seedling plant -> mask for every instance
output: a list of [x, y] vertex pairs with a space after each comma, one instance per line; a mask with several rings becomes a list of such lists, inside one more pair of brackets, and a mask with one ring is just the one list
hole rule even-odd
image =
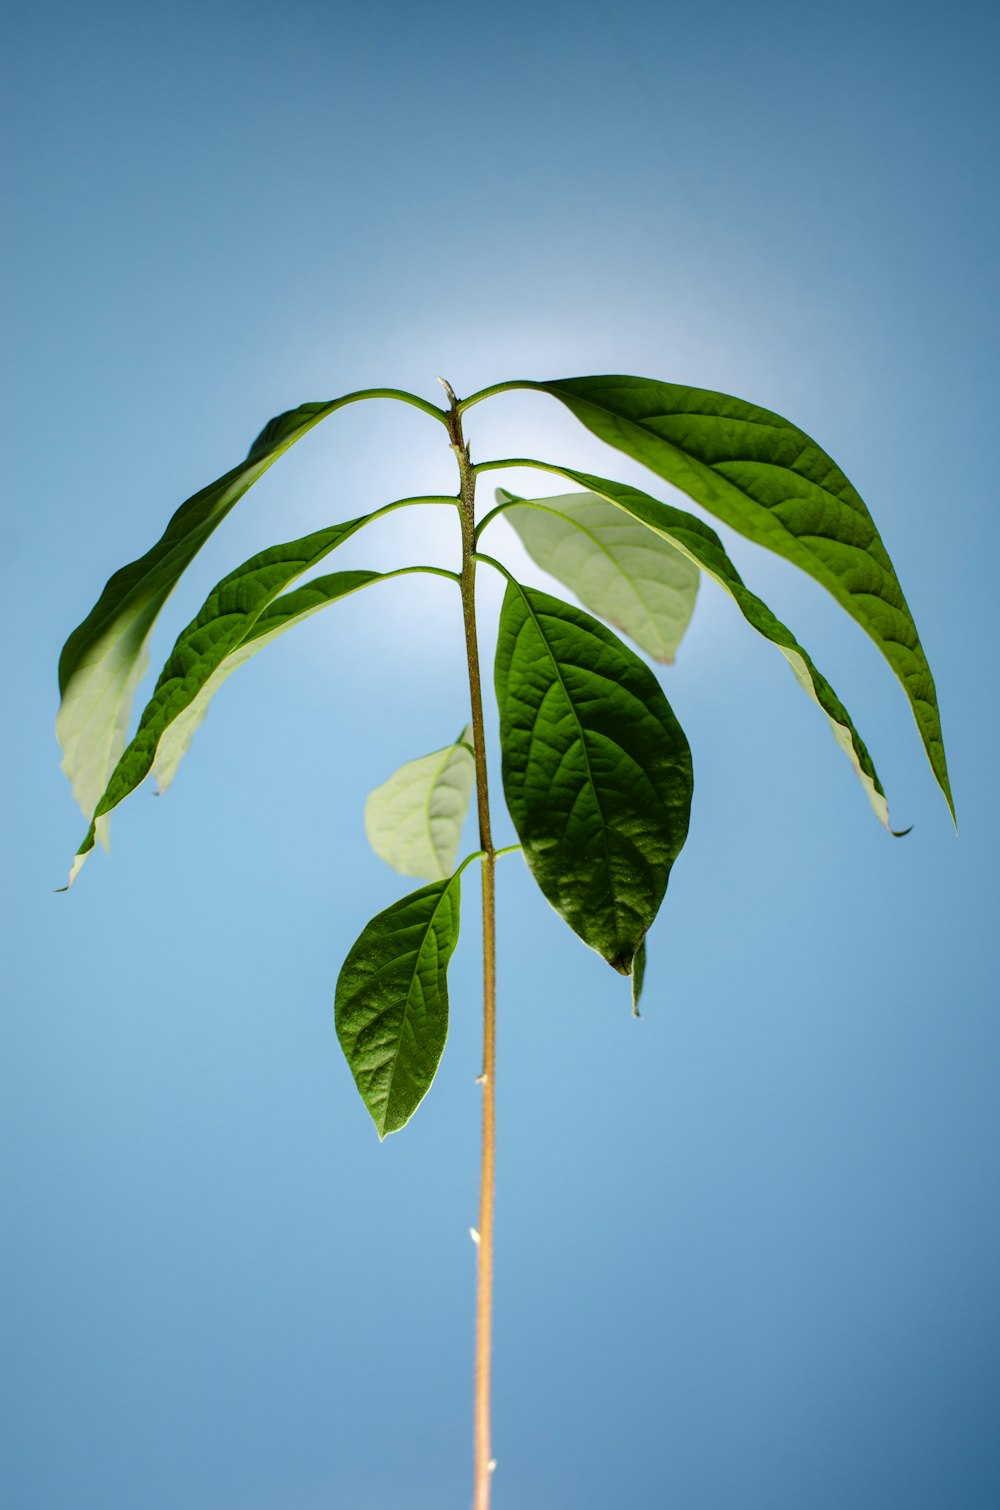
[[[479, 864], [483, 947], [482, 1137], [474, 1401], [474, 1510], [488, 1510], [493, 1466], [490, 1411], [496, 1090], [495, 866], [500, 854], [493, 842], [475, 592], [478, 568], [498, 572], [505, 583], [494, 668], [503, 793], [524, 860], [544, 896], [577, 935], [630, 984], [637, 1014], [646, 965], [646, 937], [687, 834], [693, 787], [691, 752], [678, 719], [648, 663], [607, 626], [615, 625], [655, 662], [671, 662], [690, 618], [702, 574], [732, 596], [748, 626], [776, 646], [827, 719], [880, 822], [891, 831], [885, 794], [867, 749], [835, 692], [785, 624], [743, 583], [715, 531], [699, 517], [626, 484], [553, 462], [521, 457], [475, 461], [464, 427], [469, 410], [496, 395], [520, 388], [556, 398], [591, 433], [679, 490], [723, 523], [812, 575], [869, 635], [903, 684], [936, 781], [953, 811], [933, 679], [894, 569], [864, 502], [835, 462], [799, 428], [766, 409], [717, 392], [626, 375], [501, 383], [460, 400], [446, 381], [444, 407], [398, 389], [369, 389], [287, 411], [266, 424], [243, 462], [182, 504], [148, 553], [117, 572], [61, 652], [58, 727], [66, 772], [90, 825], [71, 870], [70, 883], [99, 839], [106, 844], [109, 814], [150, 775], [166, 790], [222, 682], [284, 632], [347, 596], [409, 573], [434, 573], [458, 588], [468, 676], [468, 713], [453, 743], [409, 761], [367, 798], [365, 824], [373, 848], [397, 871], [425, 882], [366, 923], [344, 962], [335, 988], [335, 1031], [380, 1139], [406, 1125], [430, 1087], [445, 1045], [448, 1022], [447, 966], [458, 941], [463, 873]], [[442, 427], [458, 468], [455, 494], [410, 496], [257, 553], [223, 578], [175, 642], [131, 740], [127, 733], [154, 623], [181, 575], [210, 535], [258, 478], [312, 428], [340, 408], [370, 398], [412, 404]], [[390, 572], [351, 570], [303, 578], [368, 523], [391, 512], [424, 503], [455, 510], [458, 570], [415, 564]], [[584, 605], [523, 585], [486, 547], [485, 534], [501, 514], [511, 523], [531, 558]], [[557, 478], [556, 491], [528, 499], [498, 488], [493, 506], [477, 514], [477, 484], [485, 475], [517, 467]], [[458, 863], [461, 830], [474, 798], [480, 847]]]

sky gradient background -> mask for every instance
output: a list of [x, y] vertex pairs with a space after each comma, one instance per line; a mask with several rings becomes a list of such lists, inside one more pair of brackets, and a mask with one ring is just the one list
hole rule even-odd
[[[627, 987], [568, 932], [512, 857], [500, 873], [499, 1178], [495, 1392], [496, 1510], [986, 1510], [1000, 1503], [998, 1253], [996, 649], [996, 12], [979, 5], [576, 5], [240, 4], [22, 8], [5, 22], [8, 161], [6, 624], [3, 1091], [3, 1507], [12, 1510], [454, 1510], [469, 1503], [479, 1040], [477, 887], [466, 885], [464, 934], [452, 968], [452, 1032], [435, 1087], [409, 1127], [380, 1147], [338, 1050], [331, 1009], [338, 967], [365, 920], [409, 887], [366, 850], [363, 797], [401, 762], [446, 743], [467, 717], [457, 604], [446, 581], [408, 578], [330, 609], [263, 654], [221, 693], [168, 799], [137, 793], [114, 817], [114, 857], [95, 856], [70, 896], [53, 896], [83, 831], [52, 738], [57, 651], [114, 569], [147, 549], [178, 502], [234, 464], [272, 413], [367, 385], [400, 385], [436, 398], [436, 372], [464, 393], [504, 378], [626, 371], [733, 392], [784, 413], [820, 440], [866, 497], [895, 562], [937, 679], [961, 832], [955, 836], [895, 678], [863, 635], [808, 578], [727, 534], [736, 563], [829, 675], [870, 746], [905, 841], [886, 837], [815, 707], [710, 582], [665, 688], [693, 746], [696, 788], [691, 836], [652, 934], [643, 1021], [630, 1020]], [[215, 581], [254, 550], [411, 493], [452, 489], [452, 460], [437, 425], [403, 405], [373, 404], [335, 414], [265, 476], [207, 545], [162, 616], [154, 669]], [[537, 454], [661, 490], [540, 394], [482, 404], [468, 418], [474, 456]], [[379, 522], [325, 569], [456, 559], [446, 524], [431, 509]], [[500, 590], [482, 573], [482, 637], [488, 667]], [[498, 523], [486, 548], [523, 567], [512, 531]]]

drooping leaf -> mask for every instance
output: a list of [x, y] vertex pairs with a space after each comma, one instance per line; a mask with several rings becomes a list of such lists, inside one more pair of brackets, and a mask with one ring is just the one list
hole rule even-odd
[[265, 608], [241, 643], [227, 655], [211, 674], [193, 700], [166, 728], [161, 736], [154, 755], [152, 774], [162, 795], [170, 786], [197, 730], [200, 726], [217, 691], [234, 671], [282, 634], [321, 609], [375, 581], [383, 580], [386, 574], [361, 570], [355, 570], [323, 576], [277, 598]]
[[64, 753], [63, 766], [86, 818], [91, 817], [125, 746], [133, 696], [148, 664], [146, 646], [156, 618], [186, 567], [232, 508], [271, 465], [316, 424], [337, 409], [366, 395], [354, 393], [329, 402], [306, 404], [273, 418], [254, 442], [245, 461], [187, 500], [172, 516], [162, 536], [146, 554], [117, 571], [107, 583], [94, 608], [67, 639], [59, 661], [60, 708], [57, 718], [57, 733]]
[[366, 522], [368, 515], [259, 552], [227, 576], [212, 590], [198, 615], [178, 637], [143, 714], [137, 732], [116, 765], [73, 866], [70, 884], [94, 844], [97, 820], [109, 812], [145, 779], [152, 767], [159, 742], [174, 720], [183, 714], [228, 655], [245, 640], [264, 609], [298, 577], [308, 571]]
[[503, 780], [508, 806], [527, 861], [543, 893], [580, 937], [626, 975], [664, 896], [670, 869], [686, 838], [692, 789], [691, 759], [687, 741], [652, 671], [610, 631], [589, 615], [553, 597], [509, 580], [502, 607], [496, 661]]
[[365, 806], [365, 829], [371, 846], [384, 861], [401, 874], [434, 881], [452, 875], [473, 786], [475, 772], [471, 726], [467, 726], [454, 743], [431, 754], [403, 764], [388, 780], [370, 793]]
[[645, 937], [635, 957], [631, 979], [632, 1014], [635, 1018], [640, 1016], [639, 1005], [643, 989], [647, 957], [647, 943]]
[[446, 1041], [448, 1024], [447, 966], [458, 939], [460, 915], [460, 873], [427, 886], [401, 899], [369, 922], [349, 952], [337, 981], [335, 1004], [336, 1032], [360, 1093], [372, 1117], [380, 1139], [405, 1125], [431, 1085]]
[[575, 494], [524, 501], [498, 488], [497, 501], [510, 500], [518, 505], [504, 512], [532, 559], [569, 589], [595, 614], [628, 634], [650, 657], [662, 663], [671, 663], [692, 615], [700, 577], [698, 567], [664, 540], [594, 493]]
[[934, 681], [894, 569], [865, 503], [840, 469], [809, 436], [776, 413], [722, 393], [628, 376], [595, 376], [518, 384], [556, 396], [595, 435], [650, 468], [739, 532], [803, 569], [821, 583], [872, 638], [904, 686], [933, 771], [954, 816]]
[[544, 470], [551, 471], [602, 496], [663, 537], [688, 556], [732, 596], [749, 624], [782, 651], [801, 685], [826, 714], [837, 743], [848, 756], [879, 820], [891, 831], [888, 808], [881, 783], [865, 745], [839, 698], [792, 634], [759, 598], [746, 588], [716, 533], [699, 518], [666, 504], [630, 486], [565, 467], [547, 463], [537, 463]]

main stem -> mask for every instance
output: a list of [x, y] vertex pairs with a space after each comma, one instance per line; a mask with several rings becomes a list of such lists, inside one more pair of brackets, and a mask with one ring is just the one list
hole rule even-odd
[[463, 434], [459, 404], [449, 385], [445, 385], [451, 404], [447, 419], [448, 431], [459, 469], [461, 483], [459, 501], [462, 541], [461, 592], [470, 693], [481, 860], [482, 893], [484, 990], [483, 1030], [481, 1179], [477, 1253], [478, 1257], [474, 1415], [475, 1464], [473, 1510], [489, 1510], [492, 1467], [490, 1401], [492, 1323], [495, 1162], [495, 855], [491, 832], [481, 684], [475, 606], [475, 474]]

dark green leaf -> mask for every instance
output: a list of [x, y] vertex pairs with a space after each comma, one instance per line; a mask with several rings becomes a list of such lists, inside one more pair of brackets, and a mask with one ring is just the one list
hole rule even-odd
[[146, 554], [113, 574], [92, 611], [68, 638], [59, 662], [60, 707], [56, 729], [64, 752], [63, 766], [86, 818], [90, 819], [124, 748], [133, 696], [147, 666], [146, 645], [155, 620], [184, 570], [208, 538], [250, 487], [288, 448], [331, 412], [368, 394], [354, 393], [326, 403], [308, 403], [272, 419], [256, 439], [245, 461], [187, 500], [174, 514], [160, 539]]
[[934, 682], [911, 615], [889, 557], [864, 502], [843, 473], [809, 436], [775, 413], [722, 393], [628, 376], [594, 376], [522, 384], [556, 396], [592, 432], [681, 489], [731, 527], [803, 569], [821, 583], [874, 640], [905, 688], [934, 774], [954, 815]]
[[380, 1138], [401, 1128], [409, 1119], [430, 1087], [445, 1045], [448, 1023], [447, 966], [458, 940], [460, 913], [460, 872], [446, 880], [435, 882], [401, 899], [369, 922], [348, 954], [337, 983], [335, 1009], [337, 1034], [359, 1091], [373, 1119]]
[[508, 806], [527, 861], [543, 893], [582, 939], [626, 975], [661, 902], [671, 867], [686, 837], [692, 789], [691, 759], [687, 741], [652, 671], [611, 632], [582, 610], [510, 580], [503, 602], [496, 660], [503, 780]]
[[152, 766], [152, 773], [161, 794], [168, 789], [195, 733], [207, 714], [210, 703], [221, 686], [236, 669], [285, 632], [321, 609], [373, 582], [384, 580], [384, 574], [361, 570], [325, 575], [279, 597], [266, 607], [241, 643], [227, 655], [211, 674], [191, 703], [166, 727], [157, 745]]
[[633, 487], [549, 463], [536, 464], [581, 485], [609, 500], [663, 537], [688, 556], [733, 597], [747, 621], [782, 651], [801, 685], [825, 712], [838, 744], [848, 756], [880, 821], [890, 828], [888, 809], [883, 789], [866, 746], [836, 694], [792, 634], [755, 595], [746, 588], [713, 529], [698, 518], [655, 499]]
[[150, 773], [160, 740], [168, 728], [193, 702], [228, 655], [246, 640], [263, 611], [289, 584], [320, 561], [366, 522], [368, 515], [259, 552], [216, 585], [197, 616], [178, 637], [140, 721], [136, 735], [121, 756], [95, 812], [91, 827], [79, 851], [70, 876], [71, 883], [95, 841], [97, 821], [121, 802]]

